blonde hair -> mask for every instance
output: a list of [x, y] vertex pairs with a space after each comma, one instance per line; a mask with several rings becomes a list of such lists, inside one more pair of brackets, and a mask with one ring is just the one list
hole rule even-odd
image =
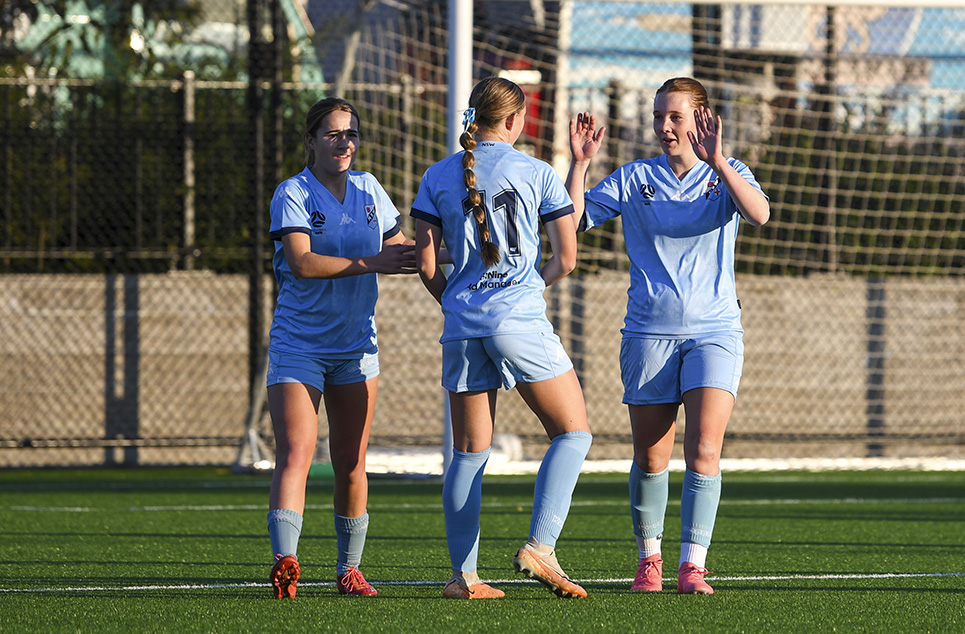
[[703, 85], [695, 79], [687, 77], [678, 77], [666, 80], [656, 92], [655, 96], [664, 93], [684, 93], [689, 95], [693, 106], [696, 110], [702, 106], [709, 107], [709, 100], [707, 92]]
[[464, 150], [462, 165], [464, 169], [464, 179], [481, 243], [481, 254], [484, 262], [488, 268], [498, 263], [501, 258], [498, 247], [491, 239], [491, 233], [482, 199], [475, 187], [476, 179], [473, 169], [475, 162], [473, 151], [477, 144], [473, 136], [479, 128], [493, 129], [505, 118], [521, 110], [525, 104], [525, 95], [520, 87], [511, 81], [500, 77], [489, 77], [476, 84], [471, 93], [469, 103], [472, 115], [467, 122], [467, 126], [460, 138], [460, 143]]
[[[306, 116], [306, 136], [313, 136], [323, 120], [329, 115], [336, 111], [348, 112], [354, 117], [359, 128], [361, 127], [361, 120], [355, 107], [348, 101], [338, 97], [328, 97], [320, 100], [311, 106]], [[306, 159], [306, 166], [311, 168], [314, 164], [314, 152], [308, 144], [307, 138], [305, 139]]]

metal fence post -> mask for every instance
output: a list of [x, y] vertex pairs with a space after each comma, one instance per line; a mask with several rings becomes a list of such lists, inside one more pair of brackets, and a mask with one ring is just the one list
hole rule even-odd
[[183, 75], [184, 125], [184, 189], [183, 230], [184, 252], [183, 265], [185, 270], [193, 270], [196, 256], [195, 227], [195, 159], [194, 152], [195, 130], [195, 96], [194, 71], [186, 70]]
[[262, 80], [262, 52], [263, 0], [247, 0], [247, 16], [250, 36], [249, 51], [249, 81], [247, 93], [248, 122], [251, 145], [249, 184], [249, 302], [249, 390], [254, 389], [255, 383], [260, 380], [259, 371], [263, 345], [264, 329], [264, 273], [263, 269], [264, 233], [263, 203], [264, 197], [264, 116], [265, 110]]

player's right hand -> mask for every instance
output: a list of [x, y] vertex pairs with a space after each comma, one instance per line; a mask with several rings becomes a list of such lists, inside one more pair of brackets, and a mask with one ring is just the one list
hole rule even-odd
[[590, 160], [600, 149], [606, 130], [605, 126], [596, 129], [596, 117], [586, 112], [578, 114], [576, 120], [571, 120], [569, 125], [571, 154], [574, 161], [581, 162]]
[[397, 243], [384, 245], [380, 253], [373, 259], [374, 272], [386, 274], [412, 274], [417, 273], [416, 262], [415, 249], [414, 245], [409, 245]]

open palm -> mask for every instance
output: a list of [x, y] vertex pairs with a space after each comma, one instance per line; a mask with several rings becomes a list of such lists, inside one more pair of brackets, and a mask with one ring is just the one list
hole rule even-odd
[[696, 127], [696, 133], [688, 132], [689, 139], [698, 158], [705, 162], [710, 162], [716, 157], [722, 156], [722, 121], [719, 115], [715, 117], [710, 109], [702, 105], [694, 114]]
[[600, 150], [606, 129], [605, 125], [596, 130], [596, 118], [588, 113], [579, 113], [575, 120], [570, 119], [570, 143], [572, 156], [575, 161], [583, 161], [591, 159]]

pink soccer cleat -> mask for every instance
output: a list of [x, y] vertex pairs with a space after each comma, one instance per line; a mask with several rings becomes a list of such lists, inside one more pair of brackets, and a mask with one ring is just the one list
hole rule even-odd
[[662, 573], [662, 567], [663, 561], [660, 554], [656, 554], [640, 560], [634, 581], [630, 590], [639, 591], [660, 592], [663, 588]]
[[361, 572], [357, 568], [353, 567], [344, 574], [337, 577], [337, 588], [339, 593], [352, 596], [376, 596], [378, 593], [365, 579]]
[[678, 594], [702, 594], [709, 595], [714, 593], [713, 588], [704, 581], [704, 576], [709, 573], [709, 570], [697, 566], [689, 562], [684, 562], [678, 571]]

